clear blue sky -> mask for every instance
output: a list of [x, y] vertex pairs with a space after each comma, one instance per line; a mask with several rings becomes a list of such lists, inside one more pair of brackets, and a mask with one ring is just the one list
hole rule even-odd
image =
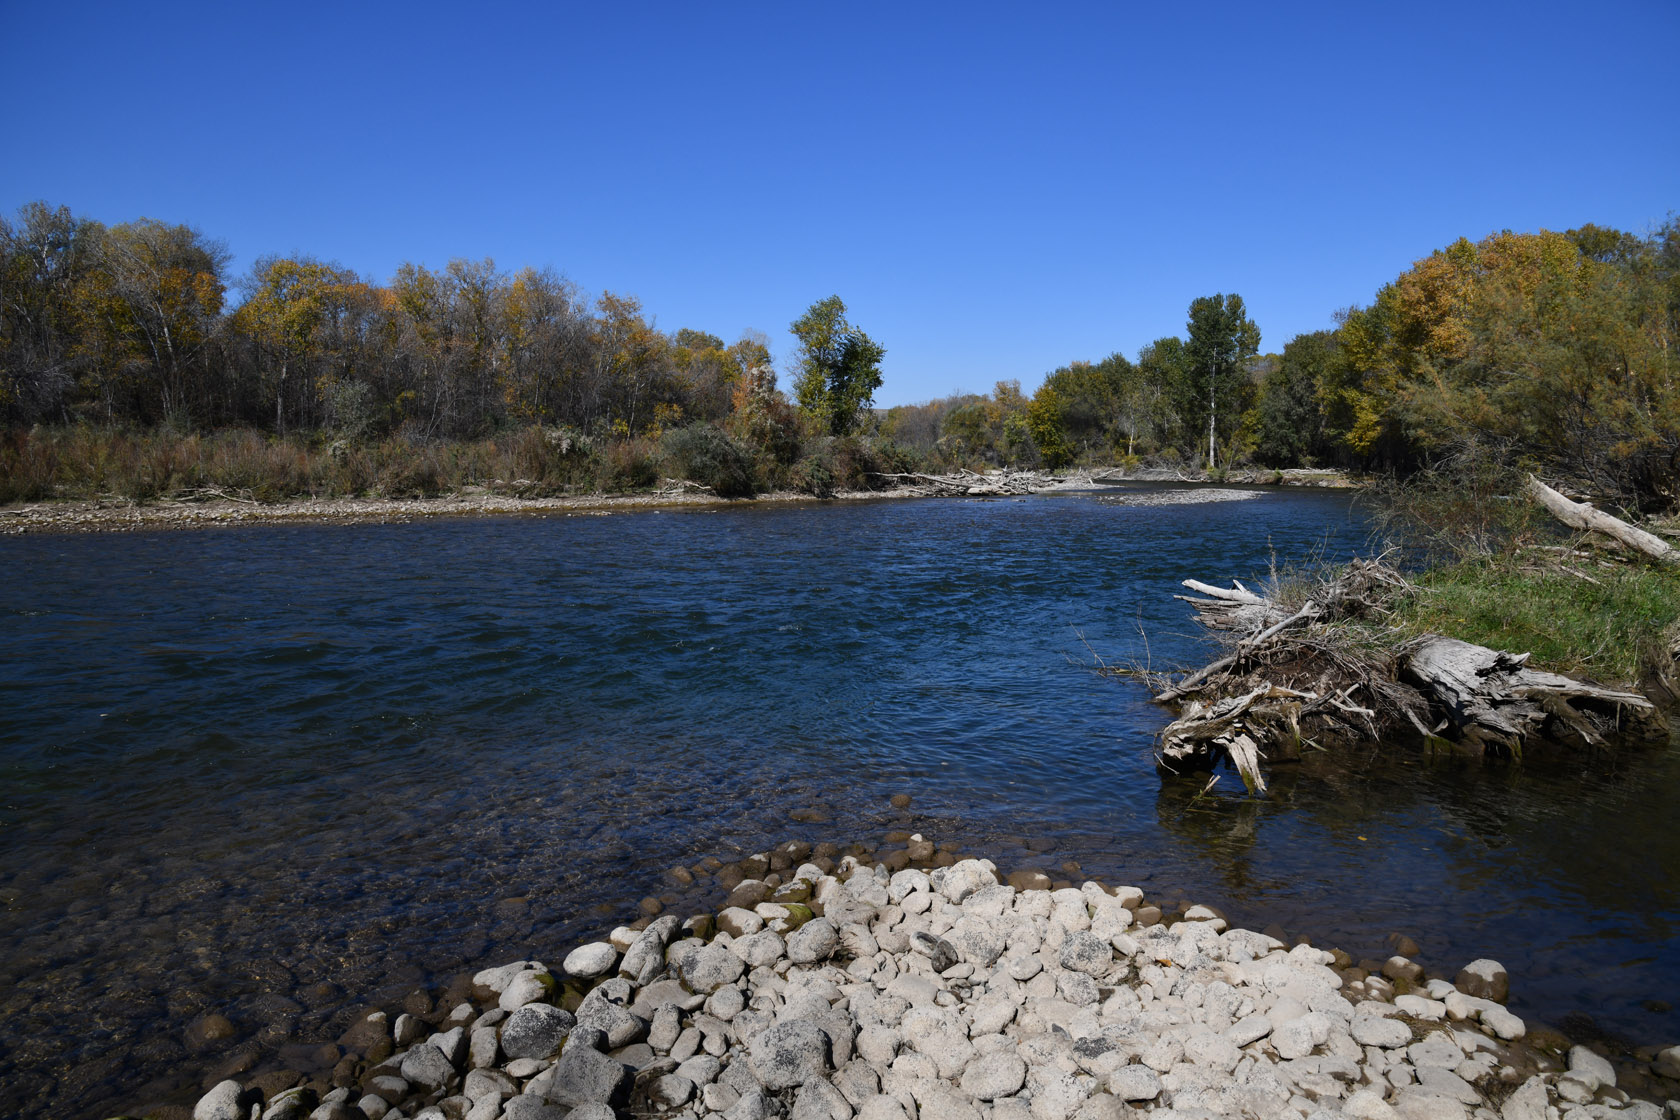
[[1531, 3], [871, 4], [87, 4], [5, 1], [0, 95], [7, 109], [0, 210], [41, 198], [110, 223], [145, 216], [192, 224], [229, 245], [238, 272], [264, 253], [313, 253], [385, 281], [400, 262], [493, 257], [502, 268], [551, 264], [587, 290], [636, 294], [663, 329], [694, 326], [734, 339], [745, 327], [767, 331], [779, 359], [791, 349], [786, 327], [810, 302], [836, 292], [887, 353], [878, 404], [906, 403], [1019, 377], [1029, 392], [1053, 367], [1181, 333], [1189, 300], [1219, 291], [1242, 293], [1270, 351], [1371, 295], [1415, 259], [1459, 237], [1596, 222], [1644, 232], [1680, 206], [1680, 2]]

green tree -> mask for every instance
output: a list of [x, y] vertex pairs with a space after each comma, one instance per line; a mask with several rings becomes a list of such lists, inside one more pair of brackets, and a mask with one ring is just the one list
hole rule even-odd
[[1064, 400], [1048, 379], [1035, 394], [1027, 408], [1026, 423], [1028, 430], [1045, 466], [1053, 470], [1066, 465], [1073, 460], [1073, 449], [1068, 439], [1064, 413]]
[[1188, 314], [1188, 339], [1185, 350], [1191, 378], [1196, 390], [1197, 430], [1205, 423], [1208, 442], [1208, 470], [1215, 469], [1218, 436], [1234, 432], [1242, 410], [1240, 396], [1246, 381], [1245, 366], [1258, 352], [1261, 332], [1247, 316], [1241, 296], [1233, 293], [1193, 299]]
[[799, 341], [798, 364], [794, 390], [800, 408], [833, 436], [844, 436], [854, 430], [862, 413], [872, 405], [874, 391], [881, 385], [880, 362], [886, 351], [847, 320], [845, 303], [836, 295], [813, 304], [789, 329]]
[[1320, 331], [1298, 336], [1285, 346], [1283, 353], [1262, 384], [1257, 409], [1257, 459], [1270, 466], [1312, 465], [1324, 451], [1324, 420], [1320, 405], [1322, 387], [1331, 381], [1330, 371], [1338, 356], [1335, 332]]

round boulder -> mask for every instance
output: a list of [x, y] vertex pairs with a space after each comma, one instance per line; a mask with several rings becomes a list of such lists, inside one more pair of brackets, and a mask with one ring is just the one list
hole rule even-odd
[[1105, 975], [1113, 964], [1113, 950], [1109, 943], [1086, 930], [1073, 930], [1068, 933], [1061, 946], [1060, 959], [1064, 968], [1093, 977]]
[[585, 944], [573, 949], [564, 960], [562, 966], [567, 975], [582, 979], [589, 979], [608, 974], [618, 961], [618, 952], [610, 943], [602, 941]]
[[713, 993], [733, 984], [745, 970], [745, 962], [726, 945], [709, 944], [684, 957], [678, 970], [681, 977], [692, 991], [703, 994]]
[[795, 1087], [814, 1077], [822, 1076], [828, 1063], [829, 1041], [822, 1029], [809, 1020], [795, 1019], [770, 1027], [753, 1040], [750, 1051], [751, 1068], [765, 1088], [773, 1091]]
[[794, 964], [809, 964], [828, 959], [839, 945], [839, 935], [832, 923], [827, 918], [815, 918], [802, 926], [787, 937], [787, 956]]
[[503, 1025], [500, 1040], [502, 1052], [510, 1059], [547, 1059], [557, 1053], [564, 1038], [576, 1022], [573, 1015], [559, 1008], [546, 1004], [528, 1004], [513, 1012]]
[[1507, 1000], [1509, 993], [1509, 979], [1506, 969], [1497, 961], [1485, 958], [1472, 961], [1459, 971], [1455, 979], [1455, 987], [1464, 994], [1503, 1003]]

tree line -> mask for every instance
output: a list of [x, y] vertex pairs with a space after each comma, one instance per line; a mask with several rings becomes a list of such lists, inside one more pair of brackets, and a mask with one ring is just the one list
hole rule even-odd
[[1475, 243], [1463, 238], [1417, 262], [1365, 305], [1338, 312], [1335, 328], [1298, 335], [1276, 353], [1259, 353], [1259, 332], [1235, 294], [1193, 300], [1183, 334], [1159, 337], [1135, 353], [1071, 363], [1050, 373], [1029, 399], [1016, 381], [1000, 383], [990, 395], [962, 395], [888, 411], [881, 430], [913, 447], [954, 462], [1069, 464], [1148, 461], [1217, 472], [1242, 465], [1276, 468], [1325, 466], [1401, 475], [1468, 458], [1546, 473], [1635, 510], [1673, 507], [1680, 487], [1680, 222], [1672, 219], [1646, 237], [1588, 224], [1568, 232], [1498, 233]]
[[1182, 333], [1049, 372], [1029, 397], [1013, 379], [980, 393], [874, 411], [884, 348], [849, 321], [839, 296], [816, 301], [792, 327], [791, 397], [778, 386], [766, 335], [748, 331], [731, 343], [702, 329], [658, 330], [635, 298], [608, 292], [592, 298], [553, 270], [500, 271], [492, 261], [453, 261], [439, 270], [406, 263], [384, 284], [318, 258], [269, 256], [233, 278], [226, 248], [192, 228], [144, 219], [111, 226], [36, 202], [0, 222], [0, 418], [14, 443], [33, 426], [201, 432], [235, 428], [293, 440], [424, 444], [547, 430], [550, 446], [588, 448], [600, 461], [639, 441], [648, 465], [566, 483], [637, 484], [667, 465], [709, 477], [737, 493], [779, 485], [855, 487], [891, 470], [1151, 462], [1216, 473], [1238, 466], [1330, 466], [1402, 473], [1456, 456], [1482, 454], [1563, 477], [1633, 508], [1673, 505], [1680, 466], [1680, 353], [1680, 222], [1643, 237], [1595, 226], [1458, 241], [1419, 261], [1364, 305], [1338, 313], [1335, 328], [1301, 335], [1268, 354], [1239, 294], [1223, 293], [1191, 301]]

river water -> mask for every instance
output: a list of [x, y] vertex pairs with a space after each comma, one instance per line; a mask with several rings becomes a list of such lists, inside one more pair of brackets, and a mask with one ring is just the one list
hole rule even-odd
[[[1386, 957], [1391, 933], [1412, 936], [1436, 969], [1488, 954], [1508, 965], [1517, 1013], [1551, 1023], [1583, 1014], [1634, 1042], [1678, 1042], [1680, 834], [1672, 826], [1680, 750], [1500, 766], [1430, 761], [1383, 747], [1276, 771], [1270, 798], [1250, 801], [1231, 778], [1199, 800], [1200, 784], [1163, 786], [1151, 769], [1151, 737], [1166, 720], [1139, 685], [1094, 673], [1092, 655], [1168, 668], [1196, 662], [1204, 650], [1174, 592], [1180, 578], [1262, 577], [1272, 559], [1341, 558], [1367, 547], [1365, 522], [1346, 494], [1268, 490], [1225, 501], [1167, 486], [1013, 500], [889, 501], [103, 535], [0, 539], [0, 1114], [90, 1116], [185, 1099], [232, 1054], [303, 1068], [357, 1009], [467, 969], [562, 949], [634, 917], [637, 899], [670, 891], [665, 869], [710, 855], [736, 859], [787, 838], [878, 843], [889, 829], [914, 828], [1000, 863], [1141, 885], [1153, 900], [1211, 902], [1256, 929], [1274, 923], [1360, 957]], [[209, 1011], [227, 1015], [235, 1036], [206, 1042], [188, 1027]]]

